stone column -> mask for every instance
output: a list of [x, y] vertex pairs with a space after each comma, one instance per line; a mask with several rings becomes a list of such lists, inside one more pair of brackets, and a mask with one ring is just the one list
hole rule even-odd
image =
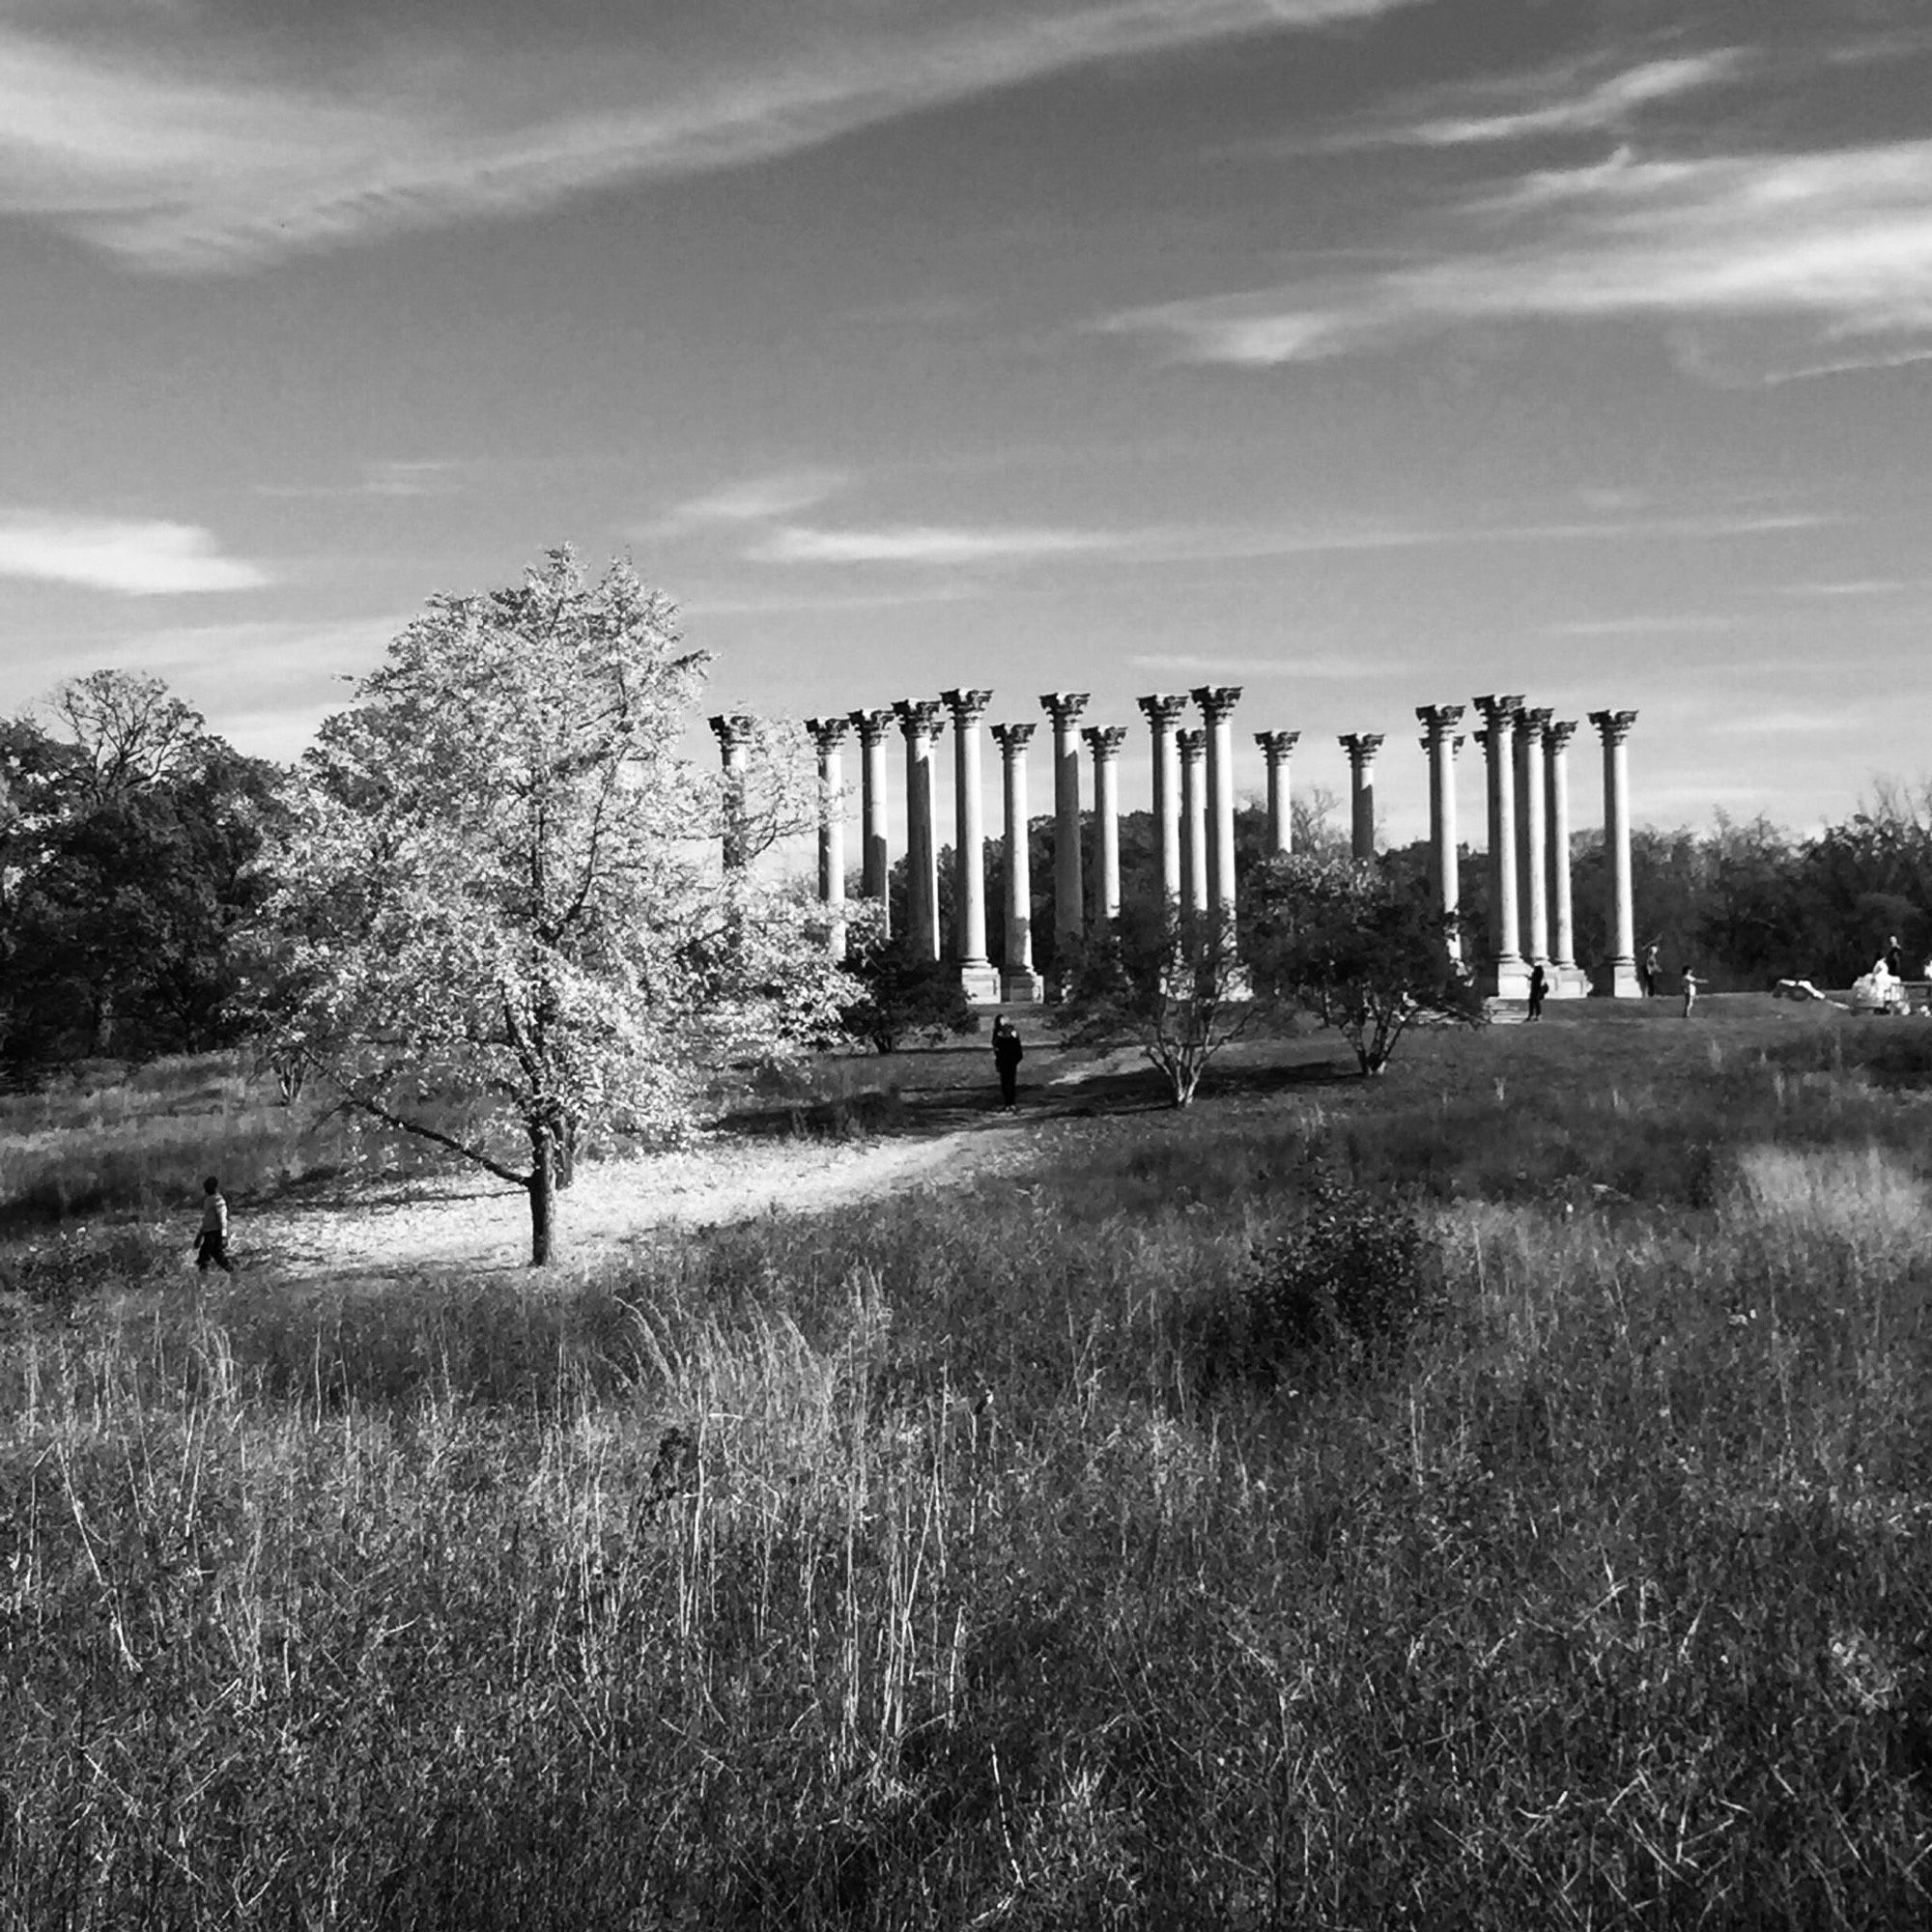
[[1608, 923], [1613, 951], [1607, 966], [1607, 989], [1613, 998], [1641, 997], [1634, 957], [1634, 927], [1628, 782], [1627, 741], [1637, 715], [1634, 711], [1604, 711], [1589, 713], [1590, 722], [1600, 730], [1604, 750], [1605, 837], [1609, 883]]
[[1057, 948], [1064, 962], [1077, 947], [1084, 933], [1083, 874], [1081, 855], [1078, 719], [1088, 702], [1089, 693], [1059, 693], [1043, 694], [1039, 700], [1053, 724], [1055, 831], [1055, 929]]
[[939, 719], [940, 704], [933, 700], [900, 700], [894, 705], [906, 745], [907, 880], [907, 937], [913, 956], [930, 961], [940, 958], [938, 884], [932, 751], [942, 728]]
[[1207, 844], [1207, 909], [1225, 944], [1232, 949], [1235, 937], [1236, 878], [1234, 829], [1232, 714], [1241, 696], [1241, 686], [1197, 687], [1191, 694], [1203, 716], [1206, 734]]
[[1290, 774], [1291, 755], [1301, 734], [1297, 731], [1278, 730], [1255, 733], [1255, 741], [1264, 753], [1266, 769], [1267, 856], [1285, 856], [1293, 851], [1293, 829]]
[[842, 749], [849, 727], [849, 720], [835, 717], [808, 719], [807, 725], [817, 750], [819, 788], [818, 886], [820, 899], [827, 909], [829, 950], [836, 960], [847, 955], [843, 906], [845, 895], [845, 802], [843, 794]]
[[1460, 865], [1455, 766], [1457, 739], [1454, 729], [1465, 713], [1462, 705], [1417, 707], [1416, 716], [1426, 728], [1422, 744], [1429, 760], [1430, 810], [1430, 883], [1437, 910], [1450, 923], [1444, 938], [1451, 960], [1462, 959], [1461, 935], [1453, 923], [1460, 909]]
[[1515, 722], [1521, 709], [1520, 696], [1493, 696], [1475, 698], [1476, 707], [1486, 719], [1486, 728], [1479, 738], [1486, 752], [1488, 787], [1490, 923], [1489, 951], [1481, 989], [1492, 998], [1526, 999], [1528, 987], [1527, 968], [1520, 954], [1513, 777]]
[[992, 695], [987, 690], [952, 689], [941, 696], [951, 715], [954, 733], [955, 818], [954, 952], [965, 996], [974, 1004], [995, 1004], [1000, 998], [999, 977], [986, 957], [982, 783], [979, 724]]
[[1521, 920], [1521, 948], [1526, 963], [1543, 963], [1548, 980], [1550, 962], [1548, 940], [1547, 823], [1543, 765], [1544, 735], [1553, 714], [1546, 707], [1521, 712], [1514, 750], [1519, 847], [1519, 903]]
[[756, 721], [742, 714], [713, 716], [709, 722], [721, 747], [724, 780], [723, 815], [723, 855], [725, 867], [738, 870], [746, 862], [746, 839], [744, 787]]
[[1180, 765], [1181, 831], [1180, 857], [1181, 889], [1180, 899], [1183, 918], [1194, 923], [1208, 910], [1207, 824], [1204, 777], [1207, 744], [1205, 729], [1180, 729], [1176, 736]]
[[1005, 917], [1005, 964], [1000, 977], [1000, 998], [1008, 1003], [1038, 1003], [1044, 989], [1033, 962], [1028, 789], [1025, 761], [1027, 750], [1037, 728], [1033, 723], [996, 724], [991, 730], [1003, 755], [1006, 881]]
[[1376, 755], [1384, 741], [1382, 734], [1354, 734], [1342, 736], [1339, 741], [1349, 757], [1351, 780], [1351, 857], [1359, 862], [1375, 858], [1375, 790], [1374, 770]]
[[1118, 754], [1127, 736], [1126, 726], [1098, 726], [1086, 728], [1082, 734], [1092, 755], [1094, 838], [1094, 918], [1096, 923], [1111, 923], [1119, 918], [1121, 906], [1118, 782]]
[[1588, 977], [1578, 967], [1575, 957], [1570, 808], [1567, 752], [1577, 725], [1574, 721], [1549, 723], [1544, 733], [1546, 813], [1548, 828], [1548, 893], [1552, 923], [1550, 995], [1558, 998], [1580, 997], [1588, 993]]
[[1138, 704], [1150, 724], [1152, 762], [1151, 804], [1156, 836], [1160, 880], [1164, 903], [1171, 909], [1179, 907], [1182, 896], [1182, 849], [1179, 754], [1176, 735], [1187, 700], [1183, 695], [1155, 694], [1139, 697]]
[[880, 939], [890, 938], [888, 804], [886, 740], [893, 715], [887, 708], [852, 711], [848, 719], [859, 733], [862, 751], [862, 831], [861, 836], [862, 895], [878, 903]]

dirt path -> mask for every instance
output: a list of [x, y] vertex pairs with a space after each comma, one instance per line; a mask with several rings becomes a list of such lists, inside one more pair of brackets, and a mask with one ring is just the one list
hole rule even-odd
[[[668, 1226], [714, 1226], [773, 1213], [815, 1212], [909, 1189], [957, 1185], [991, 1169], [1017, 1167], [1027, 1161], [1038, 1129], [1033, 1122], [1000, 1120], [932, 1136], [833, 1143], [707, 1136], [687, 1150], [588, 1167], [558, 1204], [558, 1257], [570, 1263], [593, 1262], [650, 1231]], [[473, 1272], [523, 1267], [527, 1263], [529, 1236], [527, 1196], [476, 1172], [266, 1212], [237, 1228], [238, 1250], [249, 1264], [270, 1267], [286, 1278], [384, 1279], [427, 1269]]]

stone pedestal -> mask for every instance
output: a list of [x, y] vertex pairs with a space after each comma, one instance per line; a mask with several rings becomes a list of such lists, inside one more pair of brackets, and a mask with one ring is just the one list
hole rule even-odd
[[1187, 700], [1179, 694], [1153, 694], [1140, 697], [1138, 703], [1150, 725], [1151, 760], [1151, 809], [1155, 831], [1160, 885], [1165, 904], [1178, 908], [1182, 896], [1182, 843], [1179, 753], [1176, 736]]
[[1301, 734], [1297, 731], [1276, 730], [1255, 733], [1255, 742], [1264, 754], [1266, 774], [1266, 854], [1271, 857], [1287, 856], [1293, 851], [1293, 828], [1290, 776], [1291, 755]]
[[1460, 933], [1453, 923], [1460, 910], [1460, 859], [1455, 767], [1457, 751], [1463, 741], [1454, 732], [1465, 712], [1462, 705], [1418, 707], [1415, 715], [1426, 730], [1421, 742], [1429, 760], [1430, 814], [1429, 882], [1435, 909], [1449, 922], [1444, 942], [1451, 961], [1460, 961], [1463, 955]]
[[893, 706], [906, 743], [907, 883], [907, 939], [914, 956], [936, 962], [940, 955], [938, 877], [935, 836], [935, 793], [932, 753], [942, 728], [939, 718], [940, 705], [934, 700], [901, 700]]
[[862, 755], [861, 893], [878, 906], [879, 935], [883, 939], [891, 936], [889, 891], [890, 854], [886, 757], [886, 740], [894, 719], [888, 708], [852, 711], [848, 718], [860, 736]]
[[1083, 876], [1081, 846], [1078, 720], [1089, 699], [1089, 694], [1061, 692], [1041, 695], [1039, 701], [1053, 724], [1055, 834], [1055, 931], [1057, 950], [1064, 960], [1078, 949], [1084, 934]]
[[1372, 861], [1375, 857], [1375, 758], [1385, 738], [1380, 734], [1351, 734], [1341, 737], [1339, 741], [1349, 758], [1351, 781], [1351, 857], [1357, 861]]
[[841, 960], [846, 956], [844, 828], [846, 812], [842, 772], [842, 749], [850, 724], [844, 718], [816, 718], [806, 721], [817, 752], [819, 789], [818, 864], [818, 894], [827, 913], [827, 942], [833, 957]]
[[1032, 907], [1029, 838], [1029, 813], [1026, 753], [1037, 727], [1031, 723], [996, 724], [991, 731], [1002, 752], [1006, 878], [1005, 906], [1005, 964], [1000, 973], [999, 996], [1005, 1003], [1033, 1004], [1043, 998], [1043, 982], [1034, 968], [1032, 942]]
[[955, 814], [954, 866], [954, 953], [965, 997], [975, 1005], [993, 1005], [1000, 1000], [999, 975], [987, 959], [980, 722], [992, 696], [989, 691], [955, 689], [941, 694], [951, 715], [954, 736]]
[[1489, 951], [1478, 978], [1479, 990], [1492, 998], [1527, 999], [1529, 971], [1520, 952], [1514, 779], [1514, 726], [1522, 707], [1520, 696], [1491, 696], [1474, 700], [1487, 724], [1477, 738], [1486, 753], [1489, 850], [1490, 924]]
[[1602, 990], [1618, 999], [1642, 998], [1634, 953], [1634, 925], [1628, 785], [1627, 741], [1637, 715], [1634, 711], [1606, 711], [1590, 712], [1590, 721], [1600, 731], [1604, 750], [1605, 837], [1608, 881], [1607, 923], [1611, 941], [1611, 954], [1605, 965]]

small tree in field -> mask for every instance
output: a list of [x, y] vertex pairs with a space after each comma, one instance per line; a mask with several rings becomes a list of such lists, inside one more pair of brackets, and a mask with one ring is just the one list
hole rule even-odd
[[1190, 1106], [1210, 1060], [1250, 1027], [1257, 1011], [1252, 990], [1224, 928], [1206, 917], [1186, 921], [1172, 904], [1161, 907], [1127, 907], [1111, 926], [1089, 937], [1072, 963], [1059, 1017], [1074, 1040], [1095, 1042], [1124, 1037], [1132, 1039], [1168, 1083], [1175, 1107]]
[[[325, 1073], [354, 1109], [437, 1144], [529, 1192], [533, 1263], [551, 1258], [554, 1196], [587, 1127], [663, 1133], [684, 1122], [702, 1069], [724, 1058], [781, 1058], [827, 1034], [851, 988], [831, 962], [807, 900], [757, 882], [758, 851], [809, 822], [812, 787], [767, 744], [729, 799], [678, 750], [708, 659], [682, 646], [669, 603], [620, 562], [590, 582], [569, 550], [551, 552], [517, 586], [478, 596], [435, 596], [302, 761], [278, 889], [268, 909], [278, 1059]], [[740, 865], [720, 876], [717, 858], [727, 810]]]
[[1244, 949], [1258, 988], [1300, 1005], [1347, 1037], [1365, 1076], [1382, 1074], [1404, 1033], [1420, 1020], [1477, 1023], [1484, 1012], [1477, 993], [1451, 967], [1446, 946], [1447, 923], [1418, 895], [1370, 862], [1298, 855], [1272, 860], [1248, 882]]

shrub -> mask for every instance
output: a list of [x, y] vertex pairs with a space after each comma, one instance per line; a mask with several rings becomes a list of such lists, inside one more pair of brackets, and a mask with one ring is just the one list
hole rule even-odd
[[1439, 1269], [1433, 1245], [1413, 1210], [1383, 1193], [1363, 1189], [1325, 1175], [1318, 1178], [1295, 1222], [1284, 1236], [1256, 1246], [1243, 1298], [1250, 1361], [1265, 1375], [1276, 1375], [1292, 1363], [1347, 1367], [1384, 1357], [1401, 1348], [1435, 1299]]

